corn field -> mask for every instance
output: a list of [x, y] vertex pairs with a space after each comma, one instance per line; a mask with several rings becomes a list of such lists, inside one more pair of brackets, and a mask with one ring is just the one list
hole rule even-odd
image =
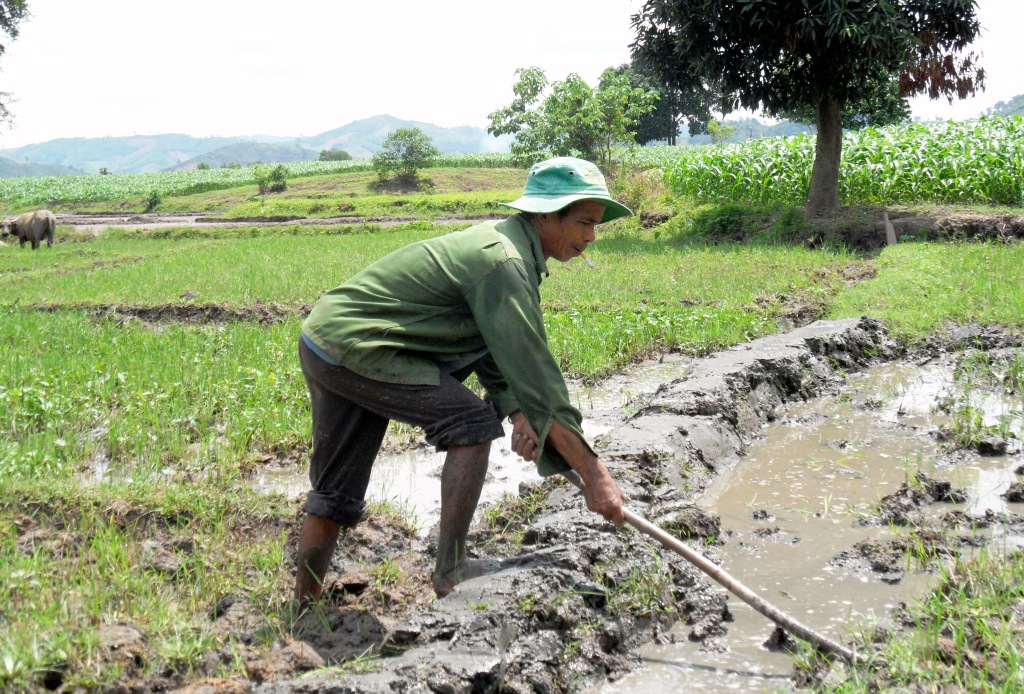
[[[1024, 119], [994, 117], [968, 121], [933, 124], [914, 124], [865, 129], [844, 134], [840, 172], [840, 200], [842, 204], [893, 204], [913, 202], [964, 203], [1024, 206]], [[809, 134], [786, 138], [767, 138], [734, 145], [677, 147], [675, 161], [665, 160], [661, 167], [672, 191], [700, 202], [743, 202], [765, 204], [806, 203], [814, 155], [815, 138]]]

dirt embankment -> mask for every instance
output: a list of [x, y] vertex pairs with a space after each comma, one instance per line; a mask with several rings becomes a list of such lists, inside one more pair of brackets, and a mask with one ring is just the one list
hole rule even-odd
[[[257, 686], [256, 692], [531, 691], [580, 691], [590, 684], [623, 674], [637, 663], [637, 648], [645, 642], [667, 638], [668, 628], [681, 619], [690, 627], [688, 637], [717, 649], [728, 630], [729, 615], [723, 592], [683, 560], [652, 547], [652, 542], [633, 530], [616, 529], [585, 509], [577, 490], [550, 479], [541, 485], [521, 490], [543, 512], [510, 521], [501, 532], [490, 525], [476, 529], [472, 538], [477, 553], [500, 559], [493, 574], [461, 584], [451, 595], [390, 625], [364, 631], [366, 648], [389, 655], [374, 673], [270, 679]], [[692, 501], [708, 482], [738, 461], [746, 443], [785, 401], [812, 397], [837, 388], [841, 381], [837, 369], [857, 369], [894, 349], [880, 323], [863, 319], [816, 323], [786, 334], [764, 338], [695, 363], [685, 378], [665, 385], [631, 406], [634, 415], [604, 413], [610, 432], [598, 441], [601, 454], [628, 497], [631, 509], [661, 526], [702, 546], [721, 532], [717, 519], [697, 510]], [[315, 629], [282, 649], [305, 643], [324, 656], [340, 631], [347, 640], [354, 630], [336, 615], [337, 628]], [[339, 552], [330, 585], [345, 586], [353, 572]]]

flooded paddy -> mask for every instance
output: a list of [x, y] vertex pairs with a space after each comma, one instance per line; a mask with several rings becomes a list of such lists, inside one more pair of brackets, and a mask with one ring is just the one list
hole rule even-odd
[[[983, 456], [975, 452], [951, 449], [940, 440], [954, 419], [938, 406], [955, 391], [952, 356], [921, 365], [887, 364], [849, 375], [843, 394], [785, 406], [732, 472], [715, 480], [697, 502], [705, 510], [720, 517], [726, 536], [708, 551], [730, 573], [768, 601], [811, 628], [842, 642], [850, 632], [869, 631], [901, 603], [923, 594], [938, 572], [910, 567], [900, 575], [880, 574], [867, 567], [853, 570], [833, 560], [864, 540], [886, 542], [906, 533], [906, 528], [867, 522], [877, 517], [879, 500], [898, 491], [917, 471], [948, 482], [967, 493], [965, 503], [935, 503], [922, 510], [932, 523], [953, 509], [981, 518], [987, 513], [1024, 512], [1024, 504], [1009, 504], [1000, 496], [1018, 476], [1013, 471], [1021, 464], [1019, 440], [1012, 440], [1007, 454]], [[685, 624], [674, 628], [675, 643], [641, 648], [644, 666], [605, 688], [606, 692], [695, 690], [760, 692], [790, 690], [791, 658], [764, 647], [774, 625], [731, 595], [728, 605], [734, 619], [725, 638], [712, 647], [687, 640]], [[975, 395], [974, 405], [983, 411], [986, 426], [1007, 423], [1014, 434], [1022, 435], [1021, 402], [995, 393]], [[1023, 537], [996, 532], [990, 547], [1020, 547]]]
[[[673, 357], [638, 367], [594, 387], [574, 386], [573, 394], [585, 416], [585, 430], [609, 461], [623, 461], [630, 506], [660, 523], [659, 491], [636, 485], [651, 465], [671, 474], [658, 443], [686, 454], [674, 460], [704, 461], [708, 470], [683, 466], [693, 487], [691, 503], [722, 523], [718, 536], [689, 541], [762, 597], [807, 626], [843, 643], [886, 622], [894, 608], [919, 596], [939, 577], [941, 568], [899, 557], [877, 567], [864, 547], [892, 543], [924, 526], [967, 539], [957, 545], [959, 550], [983, 543], [998, 549], [1022, 545], [1021, 523], [981, 522], [998, 514], [1024, 514], [1024, 504], [1009, 502], [1001, 496], [1018, 477], [1023, 408], [1020, 393], [1008, 394], [999, 388], [970, 388], [953, 378], [961, 357], [950, 354], [914, 362], [890, 362], [842, 374], [842, 386], [819, 397], [791, 397], [805, 386], [784, 385], [795, 374], [818, 371], [815, 356], [798, 368], [789, 355], [797, 336], [767, 339], [762, 346], [736, 348], [706, 361]], [[636, 662], [612, 680], [586, 687], [606, 692], [657, 691], [790, 691], [793, 659], [766, 646], [775, 625], [730, 595], [722, 627], [700, 633], [684, 618], [638, 647]], [[441, 455], [419, 448], [396, 455], [382, 455], [375, 469], [369, 497], [389, 500], [414, 511], [424, 535], [438, 518]], [[768, 361], [767, 374], [792, 394], [774, 405], [753, 377], [744, 376], [753, 410], [770, 413], [768, 421], [743, 434], [738, 456], [730, 453], [731, 442], [741, 442], [727, 432], [714, 441], [706, 437], [715, 420], [698, 420], [700, 416], [726, 417], [729, 407], [708, 374], [722, 368], [729, 373], [759, 374]], [[495, 442], [483, 504], [517, 492], [520, 483], [538, 480], [532, 464], [520, 462], [508, 449], [507, 439]], [[958, 503], [925, 501], [908, 510], [900, 521], [891, 523], [879, 506], [921, 483], [917, 475], [950, 484], [963, 495]], [[514, 560], [495, 582], [469, 582], [437, 607], [446, 610], [464, 601], [473, 606], [493, 600], [525, 573]], [[261, 475], [258, 487], [297, 496], [308, 489], [305, 469]], [[952, 437], [964, 434], [965, 415], [973, 429], [973, 445], [954, 445]], [[953, 512], [979, 519], [978, 527], [948, 525]], [[561, 521], [539, 519], [540, 536], [552, 531]], [[817, 338], [813, 330], [799, 338], [811, 346]], [[668, 560], [667, 551], [649, 541], [653, 551]], [[595, 527], [601, 523], [587, 515], [584, 522]], [[742, 407], [736, 430], [745, 426]]]

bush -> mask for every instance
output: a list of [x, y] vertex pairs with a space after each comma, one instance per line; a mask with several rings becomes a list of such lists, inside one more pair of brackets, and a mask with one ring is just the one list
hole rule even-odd
[[389, 134], [382, 147], [373, 157], [373, 167], [381, 181], [385, 181], [393, 174], [397, 173], [399, 178], [406, 181], [415, 181], [419, 169], [429, 166], [435, 157], [440, 156], [440, 152], [432, 143], [429, 137], [418, 128], [399, 128]]
[[322, 150], [319, 155], [319, 161], [342, 161], [351, 160], [352, 156], [345, 150]]
[[258, 186], [260, 195], [266, 195], [267, 193], [282, 192], [287, 189], [287, 180], [289, 173], [288, 169], [281, 163], [269, 170], [261, 164], [255, 167], [254, 179]]

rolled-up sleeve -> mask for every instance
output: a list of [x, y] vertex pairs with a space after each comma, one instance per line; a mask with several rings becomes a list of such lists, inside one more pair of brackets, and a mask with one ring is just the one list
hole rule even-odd
[[[584, 439], [582, 429], [582, 415], [571, 403], [563, 376], [548, 346], [537, 286], [530, 278], [520, 259], [511, 258], [490, 271], [466, 293], [466, 298], [494, 364], [513, 398], [502, 402], [515, 402], [539, 437], [538, 471], [543, 477], [570, 469], [568, 465], [555, 448], [544, 445], [555, 419]], [[499, 412], [505, 414], [497, 403], [506, 396], [496, 381], [492, 381], [495, 393], [482, 377], [481, 382], [495, 402]]]

